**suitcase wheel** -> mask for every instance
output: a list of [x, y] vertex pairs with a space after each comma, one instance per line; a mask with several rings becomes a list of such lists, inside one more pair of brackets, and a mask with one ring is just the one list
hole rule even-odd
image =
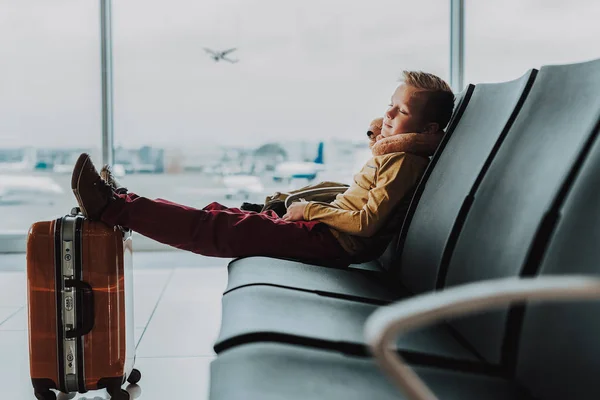
[[40, 392], [36, 392], [35, 395], [36, 399], [41, 400], [56, 400], [57, 398], [56, 394], [52, 391], [48, 390], [49, 391]]
[[136, 369], [132, 369], [131, 373], [130, 374], [127, 379], [127, 381], [131, 384], [136, 384], [140, 381], [141, 377], [141, 373], [140, 371]]

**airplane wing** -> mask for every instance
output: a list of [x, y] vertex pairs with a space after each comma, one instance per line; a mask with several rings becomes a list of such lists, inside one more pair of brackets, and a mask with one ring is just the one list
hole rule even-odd
[[222, 57], [222, 59], [231, 63], [236, 63], [240, 60], [234, 60], [224, 57]]
[[63, 193], [63, 189], [52, 179], [48, 177], [25, 176], [17, 175], [0, 175], [0, 204], [4, 202], [15, 203], [25, 203], [48, 200]]
[[226, 50], [222, 52], [221, 51], [221, 56], [223, 57], [228, 54], [236, 50], [236, 48], [232, 48], [227, 50]]
[[219, 53], [207, 48], [203, 48], [206, 52], [211, 54], [215, 56], [219, 56]]

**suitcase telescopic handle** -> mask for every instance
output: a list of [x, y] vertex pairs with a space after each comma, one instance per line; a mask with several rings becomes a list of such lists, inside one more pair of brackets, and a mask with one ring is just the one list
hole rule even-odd
[[76, 329], [69, 330], [65, 333], [67, 338], [73, 338], [85, 335], [93, 329], [95, 321], [94, 296], [92, 287], [86, 282], [72, 279], [65, 280], [65, 287], [77, 288], [80, 301], [78, 311], [80, 318], [77, 318], [78, 322]]

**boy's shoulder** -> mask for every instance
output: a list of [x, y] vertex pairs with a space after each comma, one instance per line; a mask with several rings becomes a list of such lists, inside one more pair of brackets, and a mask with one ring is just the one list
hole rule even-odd
[[401, 163], [406, 163], [415, 164], [420, 166], [429, 164], [430, 159], [426, 157], [410, 153], [402, 152], [392, 152], [386, 154], [374, 156], [373, 161], [378, 165], [393, 164], [403, 162]]

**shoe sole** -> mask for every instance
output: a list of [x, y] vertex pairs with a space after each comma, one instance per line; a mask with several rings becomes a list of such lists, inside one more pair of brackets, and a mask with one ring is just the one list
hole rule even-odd
[[86, 154], [80, 156], [77, 161], [74, 167], [74, 171], [78, 171], [78, 174], [74, 174], [72, 178], [71, 184], [72, 190], [76, 198], [79, 205], [81, 211], [85, 218], [89, 218], [87, 211], [84, 206], [80, 195], [79, 190], [80, 180], [83, 172], [86, 165], [90, 160], [90, 156]]

